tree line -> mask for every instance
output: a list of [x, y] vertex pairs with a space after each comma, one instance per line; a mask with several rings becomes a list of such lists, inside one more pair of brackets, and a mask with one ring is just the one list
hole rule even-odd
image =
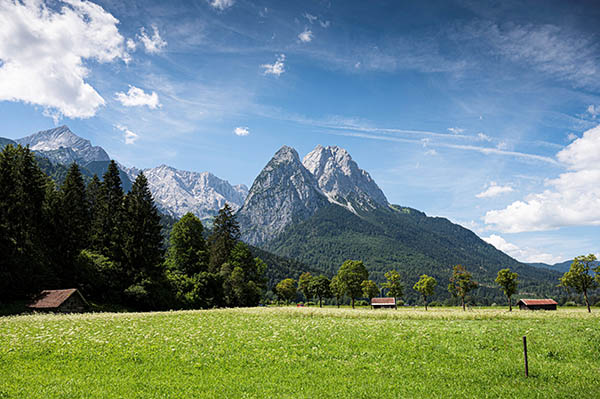
[[[368, 279], [369, 274], [362, 261], [348, 260], [343, 263], [334, 277], [330, 281], [325, 275], [313, 276], [308, 272], [301, 274], [297, 282], [290, 278], [284, 279], [275, 286], [275, 292], [279, 299], [288, 303], [294, 300], [299, 290], [309, 302], [311, 298], [317, 298], [321, 307], [323, 299], [335, 298], [338, 307], [344, 296], [350, 298], [353, 309], [357, 298], [366, 298], [370, 301], [380, 294], [380, 289], [374, 281]], [[586, 256], [579, 256], [575, 258], [569, 271], [564, 274], [560, 281], [560, 286], [583, 295], [588, 311], [591, 312], [588, 296], [589, 291], [600, 287], [600, 266], [592, 267], [596, 260], [595, 255], [591, 254]], [[465, 267], [459, 264], [454, 266], [448, 287], [449, 294], [460, 300], [462, 308], [466, 310], [466, 298], [469, 293], [479, 286]], [[518, 292], [518, 273], [512, 272], [509, 267], [498, 271], [495, 281], [507, 299], [510, 311], [512, 311], [512, 296]], [[404, 287], [399, 271], [391, 270], [385, 273], [386, 280], [380, 287], [387, 290], [387, 296], [401, 299], [404, 295]], [[428, 300], [434, 293], [438, 282], [434, 277], [423, 274], [413, 286], [414, 290], [419, 293], [427, 310]], [[590, 273], [594, 270], [595, 276]]]
[[239, 227], [229, 206], [225, 205], [214, 220], [212, 232], [207, 237], [201, 221], [190, 213], [174, 224], [168, 244], [161, 233], [161, 218], [151, 195], [146, 177], [140, 172], [128, 193], [124, 193], [116, 163], [111, 161], [101, 181], [95, 174], [86, 186], [78, 165], [73, 163], [60, 187], [42, 172], [28, 147], [7, 145], [0, 154], [0, 288], [0, 300], [9, 301], [31, 297], [42, 289], [65, 288], [79, 288], [87, 299], [100, 303], [108, 303], [137, 309], [192, 308], [223, 306], [256, 306], [266, 290], [265, 265], [259, 258], [253, 258], [249, 248], [239, 240]]

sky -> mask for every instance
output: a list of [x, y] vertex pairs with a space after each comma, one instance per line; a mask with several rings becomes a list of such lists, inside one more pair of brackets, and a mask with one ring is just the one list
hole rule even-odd
[[234, 184], [250, 184], [281, 145], [293, 146], [302, 157], [319, 144], [342, 146], [375, 180], [392, 203], [411, 207], [461, 224], [520, 261], [553, 263], [590, 253], [600, 254], [600, 6], [594, 1], [317, 1], [259, 1], [231, 0], [157, 1], [84, 1], [0, 0], [0, 137], [17, 138], [64, 124], [126, 165], [145, 169], [163, 164], [190, 171], [208, 171]]

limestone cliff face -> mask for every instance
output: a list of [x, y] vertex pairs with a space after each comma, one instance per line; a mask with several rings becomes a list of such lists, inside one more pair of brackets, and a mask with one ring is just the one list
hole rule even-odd
[[242, 240], [254, 245], [258, 245], [275, 237], [292, 223], [306, 219], [313, 215], [317, 210], [328, 204], [328, 199], [321, 191], [315, 178], [302, 164], [296, 151], [291, 147], [283, 146], [268, 163], [255, 180], [243, 205], [237, 215], [242, 234]]
[[388, 202], [383, 192], [367, 172], [359, 168], [357, 164], [345, 149], [335, 146], [323, 147], [319, 145], [311, 152], [304, 157], [303, 166], [314, 175], [322, 192], [326, 195], [331, 202], [341, 205], [355, 213], [362, 210], [367, 211], [380, 206], [388, 207]]

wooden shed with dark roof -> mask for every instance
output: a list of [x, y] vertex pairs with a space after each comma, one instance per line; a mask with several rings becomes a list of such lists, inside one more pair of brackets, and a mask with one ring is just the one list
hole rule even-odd
[[517, 304], [521, 310], [557, 310], [557, 302], [551, 299], [520, 299]]
[[73, 288], [74, 289], [45, 290], [35, 297], [31, 303], [27, 307], [33, 310], [38, 311], [68, 313], [72, 313], [83, 312], [89, 309], [89, 305], [85, 299], [77, 289]]
[[392, 297], [379, 297], [377, 298], [372, 298], [371, 301], [371, 306], [373, 309], [384, 308], [392, 308], [396, 309], [397, 308], [396, 299]]

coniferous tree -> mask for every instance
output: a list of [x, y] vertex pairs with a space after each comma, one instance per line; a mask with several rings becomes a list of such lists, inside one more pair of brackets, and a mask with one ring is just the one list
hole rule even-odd
[[122, 185], [117, 166], [112, 159], [104, 176], [100, 188], [93, 212], [94, 218], [92, 226], [92, 247], [98, 252], [114, 261], [119, 263], [123, 260], [121, 231], [122, 233], [123, 205], [123, 198], [124, 200]]
[[149, 189], [147, 180], [143, 173], [140, 173], [133, 184], [131, 191], [126, 196], [120, 235], [122, 239], [122, 265], [123, 273], [126, 279], [126, 293], [133, 298], [136, 305], [148, 306], [152, 307], [154, 299], [150, 291], [161, 282], [162, 272], [163, 254], [160, 218]]
[[10, 299], [22, 297], [34, 293], [40, 289], [43, 282], [52, 277], [52, 271], [48, 267], [45, 257], [46, 253], [44, 241], [46, 237], [43, 230], [47, 222], [44, 211], [44, 203], [46, 196], [46, 186], [48, 179], [39, 168], [31, 151], [26, 147], [6, 145], [0, 154], [0, 254], [0, 298]]
[[220, 270], [222, 265], [228, 261], [231, 252], [237, 243], [240, 237], [240, 231], [239, 226], [231, 209], [227, 202], [215, 218], [213, 222], [213, 231], [209, 238], [210, 248], [210, 254], [209, 267], [211, 272], [216, 272]]
[[[86, 196], [88, 201], [88, 205], [90, 217], [90, 222], [93, 223], [95, 219], [98, 203], [101, 193], [101, 189], [102, 183], [95, 173], [93, 177], [86, 187]], [[91, 231], [88, 235], [90, 241], [92, 240]]]
[[74, 287], [79, 280], [76, 263], [76, 260], [80, 252], [88, 246], [89, 242], [89, 235], [91, 224], [90, 210], [84, 181], [78, 165], [74, 162], [70, 167], [64, 182], [60, 188], [59, 199], [59, 208], [58, 213], [59, 219], [57, 225], [60, 242], [59, 253], [62, 258], [61, 279], [64, 287]]

